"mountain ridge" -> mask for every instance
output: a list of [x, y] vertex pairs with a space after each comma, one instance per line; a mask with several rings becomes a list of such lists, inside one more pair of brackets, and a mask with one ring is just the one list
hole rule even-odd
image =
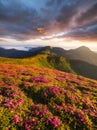
[[92, 51], [87, 47], [83, 46], [79, 47], [75, 49], [65, 50], [62, 48], [54, 47], [50, 49], [47, 49], [50, 51], [55, 53], [60, 56], [62, 56], [68, 59], [75, 60], [80, 60], [86, 62], [90, 64], [96, 65], [97, 67], [97, 53], [96, 53]]
[[[14, 60], [11, 56], [12, 60], [10, 59], [8, 59], [0, 58], [1, 61], [8, 63], [13, 63], [18, 64], [30, 65], [28, 66], [32, 65], [32, 64], [37, 66], [50, 68], [59, 70], [68, 72], [75, 73], [88, 77], [88, 78], [97, 79], [97, 74], [93, 72], [97, 72], [97, 65], [94, 64], [94, 62], [87, 62], [88, 59], [89, 61], [89, 58], [87, 58], [87, 55], [91, 55], [94, 56], [94, 53], [95, 55], [95, 59], [93, 58], [91, 58], [90, 61], [96, 61], [97, 59], [96, 57], [97, 55], [96, 53], [92, 52], [89, 48], [83, 46], [78, 48], [69, 50], [64, 50], [63, 48], [47, 46], [46, 47], [36, 48], [34, 50], [32, 49], [29, 50], [29, 52], [25, 51], [20, 51], [15, 50], [11, 49], [13, 51], [8, 50], [13, 57], [17, 58], [17, 59]], [[80, 57], [82, 57], [78, 59], [74, 58], [74, 56]], [[23, 54], [19, 59], [18, 56], [22, 54]], [[84, 56], [87, 60], [83, 60], [84, 58]], [[20, 54], [18, 55], [17, 55], [18, 51], [19, 53]], [[89, 53], [86, 55], [85, 53]], [[2, 50], [5, 51], [5, 49]], [[5, 54], [7, 54], [6, 51]], [[15, 55], [13, 54], [14, 52], [15, 54]], [[9, 56], [8, 54], [7, 57]], [[25, 57], [23, 56], [26, 55]], [[15, 53], [16, 51], [17, 53]], [[17, 57], [15, 57], [16, 55]]]

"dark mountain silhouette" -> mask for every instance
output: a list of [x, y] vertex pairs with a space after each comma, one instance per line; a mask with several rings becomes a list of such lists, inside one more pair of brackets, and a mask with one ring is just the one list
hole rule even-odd
[[97, 53], [96, 53], [92, 51], [87, 47], [83, 46], [76, 49], [66, 50], [63, 49], [58, 47], [53, 47], [47, 46], [45, 47], [40, 47], [34, 48], [30, 48], [29, 51], [18, 50], [14, 49], [6, 49], [0, 48], [0, 55], [1, 57], [16, 58], [22, 58], [34, 56], [34, 55], [42, 53], [42, 54], [45, 53], [57, 54], [58, 56], [62, 56], [68, 59], [76, 60], [80, 60], [86, 62], [90, 64], [97, 65]]
[[43, 53], [48, 53], [46, 52], [51, 53], [53, 53], [58, 55], [59, 56], [64, 56], [65, 58], [65, 53], [68, 51], [63, 49], [64, 48], [56, 47], [47, 46], [42, 48], [44, 49], [40, 52]]
[[32, 50], [32, 48], [28, 51], [19, 50], [15, 49], [8, 49], [0, 48], [0, 57], [13, 58], [24, 58], [33, 56], [39, 53], [42, 49], [43, 48], [39, 47], [37, 48], [33, 48]]
[[[64, 54], [65, 50], [61, 48], [47, 46], [45, 47], [41, 47], [33, 48], [29, 48], [29, 50], [28, 51], [13, 49], [8, 49], [0, 48], [0, 57], [13, 58], [22, 58], [31, 57], [38, 54], [51, 53], [57, 54], [57, 55], [61, 56]], [[63, 54], [62, 53], [63, 51]]]

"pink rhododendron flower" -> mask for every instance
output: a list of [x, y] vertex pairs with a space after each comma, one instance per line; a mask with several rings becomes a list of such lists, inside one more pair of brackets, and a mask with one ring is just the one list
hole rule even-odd
[[13, 120], [14, 123], [18, 123], [20, 120], [18, 116], [16, 114], [13, 119]]
[[55, 128], [59, 126], [60, 124], [60, 122], [57, 116], [55, 116], [52, 118], [49, 117], [46, 122], [47, 124], [51, 123]]

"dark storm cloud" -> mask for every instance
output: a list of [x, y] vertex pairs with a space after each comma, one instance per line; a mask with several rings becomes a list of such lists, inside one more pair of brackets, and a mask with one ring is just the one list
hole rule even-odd
[[96, 18], [97, 20], [97, 1], [94, 5], [84, 12], [80, 14], [79, 18], [77, 20], [78, 24], [81, 24], [85, 22], [94, 21], [92, 20]]
[[[59, 18], [59, 23], [61, 23], [61, 25], [67, 23], [66, 26], [71, 26], [71, 28], [69, 30], [65, 35], [65, 32], [63, 36], [59, 36], [59, 38], [69, 38], [79, 40], [93, 41], [97, 41], [97, 2], [96, 0], [91, 3], [91, 0], [89, 3], [89, 0], [87, 4], [85, 1], [83, 5], [81, 0], [80, 5], [78, 2], [77, 6], [71, 6], [71, 12], [69, 12], [69, 9], [67, 5], [67, 11], [65, 6], [63, 13], [64, 12], [62, 17], [62, 13], [61, 14]], [[86, 6], [86, 8], [83, 8], [81, 5], [85, 6], [85, 4], [89, 6]], [[74, 26], [71, 25], [73, 25], [72, 23], [74, 22]], [[72, 21], [73, 18], [74, 21]], [[66, 12], [66, 16], [65, 14]], [[76, 7], [78, 8], [75, 8]]]
[[[91, 37], [95, 38], [96, 30], [92, 29], [85, 31], [85, 29], [90, 27], [92, 28], [95, 24], [95, 28], [96, 28], [96, 24], [95, 21], [97, 17], [97, 0], [50, 0], [24, 0], [0, 0], [0, 37], [4, 37], [13, 38], [19, 40], [24, 40], [38, 38], [42, 36], [45, 36], [50, 35], [55, 33], [59, 33], [66, 30], [71, 30], [71, 33], [67, 35], [70, 36], [75, 37], [77, 36], [76, 33], [80, 35], [82, 35], [86, 36], [86, 32], [88, 36], [91, 34]], [[82, 30], [84, 31], [80, 31], [80, 27]]]
[[76, 29], [72, 30], [71, 33], [68, 34], [68, 36], [74, 39], [82, 40], [93, 41], [97, 41], [97, 1], [95, 1], [95, 3], [91, 6], [86, 11], [82, 12], [78, 18], [77, 20], [76, 18], [76, 21], [79, 27], [76, 27]]
[[22, 1], [23, 0], [17, 1], [19, 0], [15, 1], [17, 0], [14, 1], [10, 0], [9, 1], [5, 0], [3, 3], [3, 0], [1, 0], [0, 3], [0, 31], [1, 29], [0, 34], [2, 36], [10, 36], [14, 38], [22, 40], [23, 39], [29, 39], [31, 36], [32, 38], [40, 35], [42, 34], [39, 32], [38, 32], [37, 28], [41, 26], [42, 27], [44, 27], [47, 21], [45, 20], [43, 21], [42, 17], [41, 17], [36, 9], [32, 6], [26, 5], [26, 1], [27, 2], [26, 0], [24, 4]]
[[77, 8], [74, 7], [76, 6], [69, 5], [65, 5], [61, 8], [60, 13], [56, 18], [57, 23], [61, 26], [60, 27], [64, 28], [67, 27], [68, 27], [76, 13], [77, 13]]

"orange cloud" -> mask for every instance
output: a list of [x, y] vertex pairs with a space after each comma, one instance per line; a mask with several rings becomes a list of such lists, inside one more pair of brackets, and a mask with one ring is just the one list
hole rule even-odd
[[38, 27], [37, 30], [38, 32], [44, 35], [48, 35], [50, 33], [47, 31], [42, 27]]
[[37, 30], [38, 32], [43, 33], [44, 32], [44, 28], [42, 27], [38, 27]]

